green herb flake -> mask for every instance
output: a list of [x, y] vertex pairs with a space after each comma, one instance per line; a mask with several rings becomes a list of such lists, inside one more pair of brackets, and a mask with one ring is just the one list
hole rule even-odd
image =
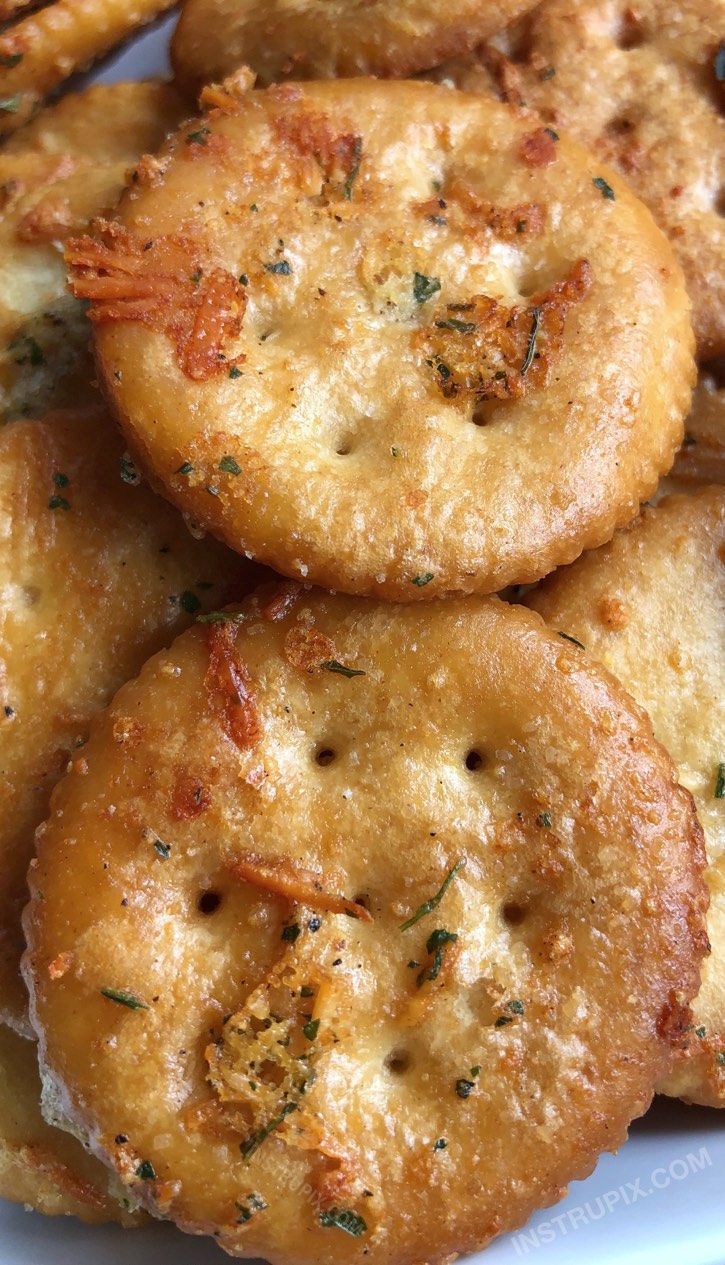
[[70, 481], [69, 476], [62, 472], [55, 472], [53, 475], [53, 482], [56, 487], [61, 488], [67, 487]]
[[714, 59], [714, 68], [716, 80], [721, 83], [725, 81], [725, 40], [719, 46]]
[[436, 929], [429, 937], [426, 943], [426, 951], [433, 956], [433, 963], [421, 971], [417, 978], [417, 986], [421, 987], [426, 982], [435, 980], [438, 976], [442, 966], [444, 950], [450, 944], [458, 940], [458, 934], [450, 932], [444, 929]]
[[721, 799], [725, 798], [725, 762], [720, 762], [717, 767], [716, 777], [714, 791], [714, 799]]
[[367, 675], [364, 670], [349, 668], [335, 659], [322, 662], [321, 666], [324, 670], [342, 675], [348, 679], [360, 676]]
[[198, 616], [196, 622], [203, 624], [211, 624], [235, 622], [239, 622], [242, 618], [241, 612], [215, 610]]
[[202, 269], [198, 268], [190, 275], [191, 284], [197, 285], [200, 283], [203, 274]]
[[68, 512], [71, 508], [70, 504], [65, 497], [58, 495], [54, 495], [49, 498], [48, 504], [48, 508], [54, 511], [60, 509]]
[[185, 590], [180, 596], [179, 601], [181, 608], [189, 614], [195, 615], [201, 608], [201, 603], [198, 597], [191, 590]]
[[293, 272], [290, 263], [286, 260], [280, 260], [278, 261], [264, 264], [264, 268], [268, 273], [276, 275], [289, 276]]
[[19, 93], [11, 97], [0, 98], [0, 112], [15, 114], [19, 112], [22, 104], [22, 97]]
[[474, 1079], [478, 1077], [481, 1071], [481, 1065], [474, 1065], [470, 1070], [470, 1076]]
[[187, 144], [194, 145], [206, 145], [208, 136], [211, 134], [211, 130], [205, 126], [201, 127], [188, 133], [186, 138]]
[[441, 1137], [436, 1140], [433, 1145], [433, 1151], [441, 1151], [446, 1149], [448, 1145], [447, 1140]]
[[543, 828], [550, 829], [552, 825], [553, 818], [549, 811], [543, 811], [537, 815], [537, 825]]
[[506, 1007], [512, 1014], [523, 1015], [525, 1010], [524, 1003], [517, 998], [506, 1003]]
[[495, 1021], [494, 1028], [500, 1028], [509, 1025], [513, 1023], [513, 1019], [509, 1016], [499, 1016]]
[[417, 587], [424, 587], [434, 579], [434, 573], [429, 572], [425, 572], [417, 575], [412, 578], [411, 583]]
[[563, 631], [559, 630], [558, 635], [563, 639], [573, 644], [582, 650], [586, 650], [583, 643], [573, 636]]
[[392, 457], [396, 458], [400, 456], [400, 449], [392, 445], [390, 450]]
[[725, 1051], [720, 1051], [716, 1057], [716, 1062], [720, 1065], [725, 1065]]
[[234, 457], [228, 455], [223, 457], [219, 463], [219, 470], [225, 473], [236, 476], [242, 473], [242, 469]]
[[15, 363], [19, 365], [29, 364], [33, 367], [37, 368], [45, 365], [45, 355], [40, 345], [34, 337], [27, 335], [22, 335], [10, 344], [10, 350], [20, 352], [15, 358]]
[[354, 1211], [334, 1207], [321, 1211], [319, 1215], [319, 1224], [326, 1228], [337, 1228], [354, 1237], [361, 1237], [368, 1229], [365, 1219]]
[[300, 935], [300, 928], [298, 924], [294, 923], [284, 927], [281, 934], [281, 939], [285, 942], [290, 943], [294, 943]]
[[441, 886], [435, 895], [421, 904], [412, 916], [399, 926], [401, 931], [407, 930], [438, 907], [450, 885], [460, 872], [466, 865], [466, 858], [460, 858], [449, 871], [446, 875]]
[[132, 459], [128, 453], [124, 453], [120, 459], [119, 470], [121, 479], [127, 484], [133, 486], [138, 486], [141, 481], [138, 471]]
[[600, 191], [603, 198], [611, 200], [615, 200], [615, 194], [613, 189], [603, 177], [600, 176], [594, 177], [592, 183]]
[[297, 1103], [287, 1102], [283, 1107], [279, 1114], [244, 1142], [240, 1144], [240, 1151], [244, 1160], [249, 1160], [254, 1153], [270, 1134], [278, 1128], [289, 1114], [297, 1109]]
[[304, 1024], [302, 1030], [305, 1038], [313, 1042], [317, 1036], [320, 1024], [320, 1019], [310, 1020]]
[[314, 994], [314, 989], [308, 986], [302, 986], [300, 990], [300, 996], [304, 998], [311, 998]]
[[270, 1206], [259, 1193], [251, 1193], [247, 1198], [245, 1203], [236, 1202], [236, 1207], [239, 1213], [238, 1224], [245, 1224], [251, 1219], [255, 1212], [265, 1210]]
[[162, 841], [161, 839], [156, 838], [153, 843], [154, 848], [159, 855], [165, 860], [169, 858], [171, 853], [171, 845]]
[[148, 1160], [143, 1160], [135, 1170], [136, 1175], [140, 1180], [147, 1181], [154, 1181], [157, 1177], [153, 1164]]
[[236, 365], [231, 367], [228, 374], [229, 378], [235, 380], [243, 376], [243, 371]]
[[540, 319], [541, 315], [540, 308], [534, 307], [532, 310], [532, 321], [526, 353], [520, 371], [522, 377], [526, 375], [534, 359], [537, 339], [540, 327]]
[[148, 1009], [148, 1005], [134, 994], [124, 990], [106, 987], [99, 990], [102, 996], [116, 1003], [124, 1006], [132, 1010]]
[[475, 323], [461, 320], [457, 318], [446, 318], [446, 319], [435, 322], [435, 327], [441, 329], [467, 334], [473, 332], [476, 327]]
[[552, 65], [544, 68], [539, 74], [539, 79], [542, 81], [546, 81], [552, 78], [556, 75], [556, 68]]
[[551, 127], [548, 126], [544, 128], [544, 132], [556, 143], [559, 139], [559, 134]]
[[460, 1078], [456, 1081], [455, 1090], [457, 1096], [463, 1099], [468, 1099], [475, 1088], [474, 1082], [465, 1078]]
[[175, 472], [177, 474], [187, 476], [194, 472], [194, 467], [192, 463], [187, 460], [182, 463]]
[[429, 300], [433, 295], [441, 290], [441, 284], [439, 279], [435, 277], [429, 277], [416, 271], [414, 272], [413, 287], [413, 291], [415, 300], [418, 304], [422, 304]]
[[360, 171], [363, 151], [363, 140], [361, 136], [356, 136], [353, 143], [352, 160], [350, 170], [343, 186], [343, 196], [346, 201], [351, 201], [354, 186]]
[[695, 1029], [695, 1035], [702, 1039], [706, 1037], [706, 1026], [700, 1026]]

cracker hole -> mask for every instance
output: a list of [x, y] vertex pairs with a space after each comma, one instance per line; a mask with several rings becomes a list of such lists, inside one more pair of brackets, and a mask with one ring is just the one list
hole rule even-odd
[[504, 904], [501, 911], [504, 921], [510, 926], [519, 926], [524, 921], [526, 914], [526, 908], [516, 901], [509, 901]]
[[371, 908], [371, 897], [366, 893], [359, 893], [354, 898], [354, 903], [361, 906], [369, 912]]
[[615, 41], [620, 50], [629, 51], [638, 48], [645, 42], [646, 34], [641, 21], [633, 9], [627, 8], [621, 16], [615, 36]]
[[725, 188], [721, 188], [718, 193], [714, 201], [714, 208], [719, 216], [725, 216]]
[[620, 113], [613, 116], [606, 124], [604, 130], [607, 135], [615, 137], [621, 137], [630, 133], [635, 129], [636, 123], [627, 113]]
[[341, 457], [350, 455], [353, 449], [352, 442], [351, 440], [344, 440], [339, 443], [335, 450], [336, 455], [341, 456]]
[[333, 748], [324, 745], [316, 750], [314, 759], [318, 766], [323, 767], [327, 767], [335, 761], [337, 753]]
[[403, 1075], [409, 1071], [412, 1065], [412, 1060], [409, 1052], [403, 1048], [396, 1048], [389, 1052], [384, 1061], [385, 1068], [392, 1074], [396, 1076]]
[[211, 890], [206, 890], [198, 897], [197, 906], [199, 912], [205, 915], [210, 915], [216, 912], [219, 908], [222, 902], [222, 897], [218, 892]]
[[501, 405], [501, 400], [496, 400], [488, 399], [477, 402], [472, 410], [471, 421], [476, 427], [484, 427], [489, 425], [494, 419]]
[[465, 766], [468, 771], [473, 772], [479, 771], [484, 767], [485, 761], [483, 754], [479, 749], [473, 748], [468, 751], [465, 760]]

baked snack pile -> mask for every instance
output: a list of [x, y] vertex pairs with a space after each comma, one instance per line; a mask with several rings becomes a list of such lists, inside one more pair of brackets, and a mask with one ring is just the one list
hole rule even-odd
[[186, 633], [118, 694], [55, 796], [31, 869], [25, 968], [45, 1073], [76, 1130], [148, 1208], [193, 1231], [205, 1230], [234, 1255], [338, 1261], [419, 1261], [471, 1250], [553, 1200], [568, 1181], [588, 1174], [601, 1150], [620, 1144], [630, 1118], [644, 1110], [685, 1018], [704, 943], [701, 833], [690, 796], [677, 785], [670, 759], [651, 737], [649, 720], [597, 664], [521, 608], [481, 598], [400, 607], [274, 587]]
[[[215, 1239], [229, 1254], [313, 1264], [422, 1265], [479, 1248], [557, 1199], [623, 1139], [656, 1090], [716, 1108], [725, 1105], [723, 561], [723, 484], [722, 231], [715, 210], [725, 58], [715, 14], [698, 1], [646, 0], [634, 10], [576, 0], [325, 0], [187, 0], [172, 44], [177, 87], [156, 81], [83, 87], [27, 118], [67, 75], [169, 5], [111, 0], [0, 1], [0, 785], [0, 1194], [45, 1212], [134, 1226], [150, 1215]], [[187, 122], [181, 95], [202, 92]]]
[[160, 487], [203, 527], [286, 575], [353, 593], [409, 602], [530, 582], [610, 537], [652, 492], [679, 444], [693, 380], [689, 308], [678, 265], [644, 207], [590, 155], [492, 101], [418, 82], [341, 81], [208, 95], [217, 105], [171, 138], [149, 175], [126, 191], [116, 220], [67, 245], [73, 292], [91, 303], [100, 373], [132, 450]]

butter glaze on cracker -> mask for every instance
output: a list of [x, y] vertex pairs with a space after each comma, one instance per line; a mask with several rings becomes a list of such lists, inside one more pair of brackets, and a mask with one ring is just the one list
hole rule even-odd
[[[588, 1175], [601, 1151], [621, 1144], [631, 1117], [644, 1111], [687, 1016], [705, 946], [702, 838], [689, 794], [677, 785], [671, 760], [652, 737], [648, 718], [595, 662], [524, 609], [480, 597], [398, 607], [288, 588], [261, 592], [239, 608], [215, 614], [147, 664], [95, 724], [84, 758], [57, 789], [31, 874], [26, 972], [47, 1075], [75, 1126], [150, 1210], [189, 1231], [211, 1234], [231, 1254], [286, 1261], [413, 1265], [477, 1248], [561, 1196], [567, 1181]], [[229, 725], [230, 684], [253, 727]]]
[[680, 781], [693, 793], [704, 832], [710, 865], [706, 873], [710, 894], [708, 933], [713, 952], [704, 964], [702, 989], [693, 1006], [693, 1021], [682, 1037], [676, 1067], [659, 1085], [661, 1092], [713, 1107], [725, 1107], [725, 786], [725, 710], [722, 687], [725, 647], [725, 488], [710, 487], [691, 495], [669, 496], [610, 543], [553, 576], [525, 600], [553, 626], [576, 637], [615, 674], [650, 715], [656, 736], [665, 744], [679, 768]]
[[602, 165], [582, 150], [500, 104], [426, 84], [353, 80], [235, 93], [234, 85], [206, 94], [214, 109], [176, 134], [148, 175], [123, 198], [118, 221], [68, 245], [74, 293], [90, 301], [104, 386], [135, 454], [160, 488], [206, 529], [285, 574], [340, 590], [408, 601], [531, 581], [609, 537], [653, 490], [679, 444], [693, 376], [688, 306], [679, 268], [647, 211], [610, 172], [612, 200], [601, 195]]

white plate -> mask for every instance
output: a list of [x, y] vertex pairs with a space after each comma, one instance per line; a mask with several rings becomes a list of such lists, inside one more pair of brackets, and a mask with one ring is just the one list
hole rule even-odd
[[[512, 1265], [529, 1259], [537, 1265], [677, 1265], [725, 1265], [725, 1112], [707, 1111], [660, 1099], [643, 1120], [634, 1124], [629, 1141], [616, 1156], [604, 1155], [588, 1180], [573, 1184], [565, 1201], [536, 1215], [522, 1231], [496, 1241], [486, 1252], [469, 1259], [467, 1265]], [[72, 1219], [46, 1218], [0, 1200], [0, 1265], [156, 1265], [213, 1265], [226, 1259], [209, 1239], [190, 1239], [169, 1226], [160, 1224], [143, 1231], [124, 1232], [114, 1227], [89, 1229]], [[92, 78], [108, 82], [168, 73], [168, 35], [175, 19], [167, 19], [108, 61]]]

